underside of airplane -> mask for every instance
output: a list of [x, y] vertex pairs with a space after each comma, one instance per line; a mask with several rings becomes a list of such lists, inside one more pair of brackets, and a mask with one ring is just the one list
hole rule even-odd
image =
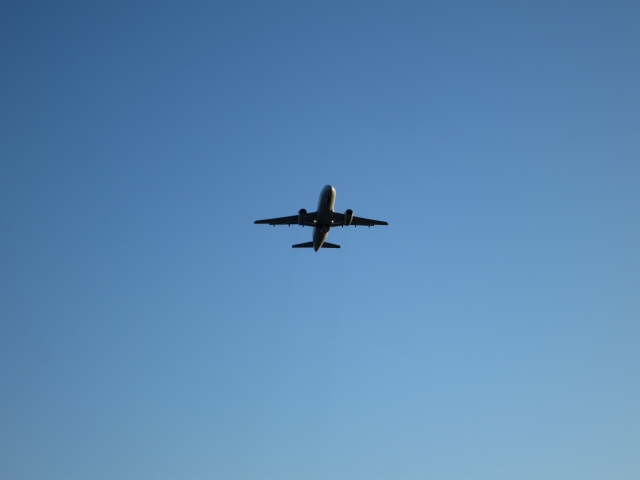
[[297, 215], [255, 221], [254, 224], [283, 225], [297, 225], [313, 227], [313, 241], [294, 245], [293, 248], [313, 248], [316, 252], [321, 248], [340, 248], [340, 246], [325, 241], [331, 228], [349, 226], [365, 226], [369, 227], [377, 225], [389, 225], [384, 221], [373, 220], [354, 216], [353, 211], [349, 209], [343, 214], [334, 211], [334, 206], [336, 195], [336, 191], [333, 186], [327, 185], [321, 190], [317, 211], [309, 213], [304, 209], [299, 210]]

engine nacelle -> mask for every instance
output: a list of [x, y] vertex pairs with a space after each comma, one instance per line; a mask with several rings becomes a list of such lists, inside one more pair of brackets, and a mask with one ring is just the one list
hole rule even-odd
[[351, 224], [353, 220], [353, 212], [351, 209], [347, 209], [344, 215], [344, 225], [347, 226], [351, 225]]
[[303, 225], [305, 224], [305, 220], [307, 215], [307, 211], [304, 209], [300, 209], [298, 213], [298, 225]]

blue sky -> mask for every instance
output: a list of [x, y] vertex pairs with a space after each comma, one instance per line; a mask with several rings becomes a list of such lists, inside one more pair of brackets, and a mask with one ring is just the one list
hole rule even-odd
[[[3, 2], [0, 15], [0, 477], [10, 479], [470, 479], [637, 479], [640, 475], [640, 88], [640, 6], [635, 2], [227, 2]], [[388, 221], [390, 227], [333, 230], [328, 238], [342, 250], [292, 250], [290, 245], [310, 240], [311, 229], [255, 226], [253, 220], [312, 210], [325, 183], [337, 187], [336, 210]]]

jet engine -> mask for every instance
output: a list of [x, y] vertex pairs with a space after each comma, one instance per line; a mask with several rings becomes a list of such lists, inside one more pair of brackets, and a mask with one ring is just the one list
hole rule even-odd
[[298, 213], [298, 225], [304, 225], [307, 214], [307, 213], [306, 209], [300, 209]]
[[351, 224], [353, 220], [353, 212], [351, 209], [347, 209], [344, 215], [344, 225], [347, 226], [351, 225]]

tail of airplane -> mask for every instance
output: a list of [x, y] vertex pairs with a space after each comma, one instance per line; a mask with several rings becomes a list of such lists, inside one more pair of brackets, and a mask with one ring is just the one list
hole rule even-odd
[[291, 247], [293, 248], [313, 248], [313, 242], [305, 242], [307, 243], [296, 244]]
[[[305, 242], [307, 243], [296, 244], [291, 247], [293, 248], [313, 248], [313, 242]], [[322, 246], [322, 248], [342, 248], [338, 245], [327, 242], [325, 242]]]

